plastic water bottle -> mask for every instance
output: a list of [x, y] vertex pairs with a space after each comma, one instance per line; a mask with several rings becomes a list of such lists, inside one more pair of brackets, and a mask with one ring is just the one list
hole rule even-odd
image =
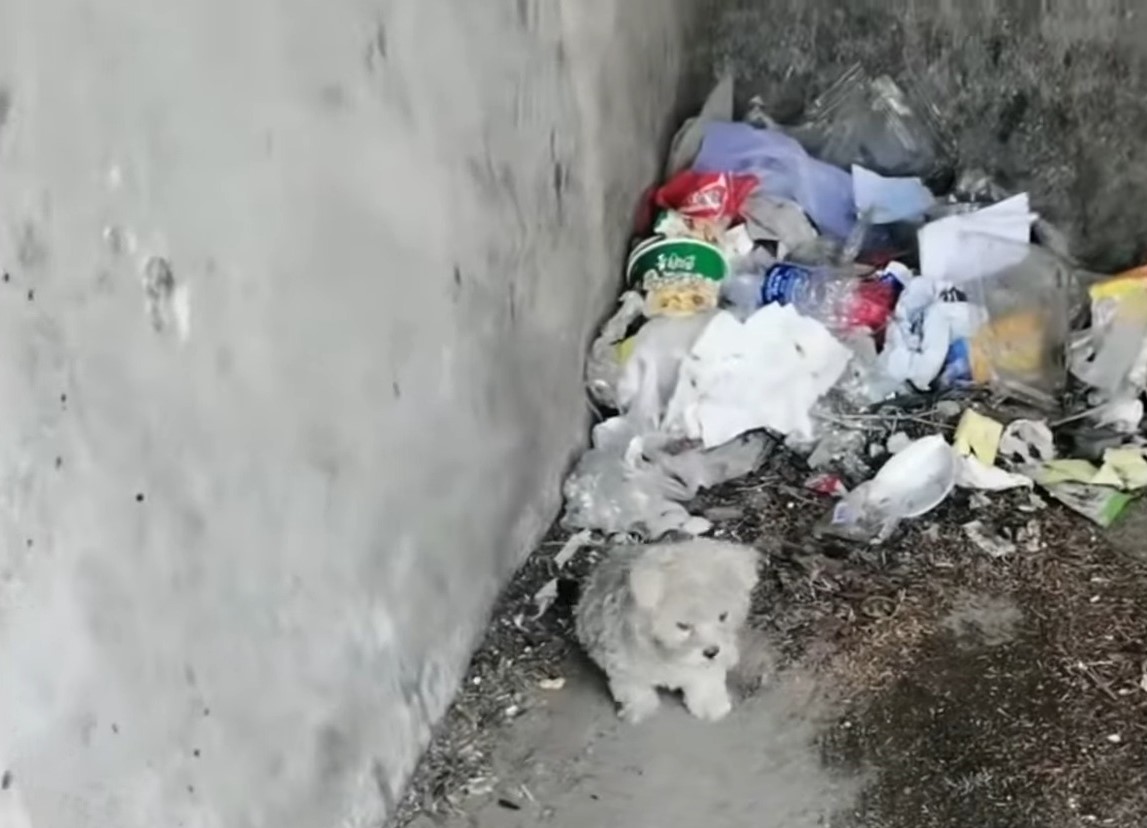
[[762, 306], [762, 292], [766, 276], [764, 269], [741, 270], [729, 275], [722, 281], [720, 291], [721, 304], [743, 321]]
[[830, 266], [809, 266], [785, 262], [772, 265], [761, 281], [760, 304], [792, 305], [801, 314], [817, 320], [833, 331], [847, 331], [863, 327], [875, 331], [884, 329], [895, 303], [897, 290], [888, 279], [861, 279], [843, 269]]

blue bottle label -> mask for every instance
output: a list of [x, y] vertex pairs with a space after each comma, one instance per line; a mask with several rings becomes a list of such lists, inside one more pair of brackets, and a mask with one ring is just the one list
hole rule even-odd
[[811, 272], [802, 266], [788, 263], [780, 263], [771, 267], [767, 273], [761, 289], [762, 304], [778, 303], [784, 305], [792, 303], [795, 295], [807, 282], [811, 277]]

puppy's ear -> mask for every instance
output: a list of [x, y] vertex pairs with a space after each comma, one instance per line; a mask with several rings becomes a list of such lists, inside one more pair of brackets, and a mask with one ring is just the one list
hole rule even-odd
[[653, 608], [660, 602], [663, 590], [663, 574], [658, 568], [645, 562], [639, 562], [629, 573], [629, 586], [638, 607], [645, 610], [649, 610]]
[[753, 547], [738, 545], [730, 545], [726, 548], [728, 563], [739, 584], [745, 591], [751, 591], [756, 585], [759, 579], [760, 554]]

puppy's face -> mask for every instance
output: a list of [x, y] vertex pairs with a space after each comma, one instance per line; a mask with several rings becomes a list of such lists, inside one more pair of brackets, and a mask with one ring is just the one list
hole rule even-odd
[[725, 665], [735, 661], [737, 632], [747, 616], [751, 591], [757, 580], [757, 554], [749, 548], [709, 541], [701, 545], [693, 543], [657, 550], [640, 561], [631, 572], [630, 581], [636, 608], [649, 635], [667, 659], [691, 666]]

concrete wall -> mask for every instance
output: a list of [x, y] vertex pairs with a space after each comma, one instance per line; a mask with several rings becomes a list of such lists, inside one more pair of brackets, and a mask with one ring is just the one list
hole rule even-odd
[[3, 828], [202, 828], [376, 826], [387, 813], [452, 691], [496, 590], [556, 511], [560, 479], [585, 430], [580, 358], [588, 336], [615, 293], [626, 223], [639, 188], [650, 180], [681, 76], [686, 0], [295, 0], [203, 0], [176, 4], [137, 0], [10, 0], [0, 4], [0, 416], [0, 821]]
[[1036, 206], [1071, 236], [1077, 253], [1091, 266], [1107, 271], [1147, 260], [1147, 227], [1139, 207], [1147, 193], [1147, 26], [1147, 7], [1133, 0], [739, 0], [727, 0], [713, 40], [716, 61], [731, 61], [737, 70], [741, 98], [761, 93], [779, 116], [790, 118], [854, 61], [898, 78], [919, 77], [931, 86], [964, 165], [986, 168], [1012, 188], [1030, 190]]

